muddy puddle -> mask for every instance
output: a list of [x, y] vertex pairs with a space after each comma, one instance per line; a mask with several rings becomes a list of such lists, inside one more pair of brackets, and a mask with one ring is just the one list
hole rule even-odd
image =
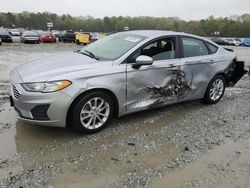
[[[188, 104], [182, 104], [134, 114], [123, 117], [115, 120], [103, 131], [94, 135], [82, 135], [72, 130], [49, 127], [45, 127], [23, 123], [22, 121], [17, 120], [15, 111], [6, 103], [1, 107], [3, 110], [0, 115], [2, 126], [6, 123], [9, 125], [2, 131], [0, 138], [0, 155], [2, 159], [8, 158], [12, 158], [17, 155], [21, 157], [19, 162], [14, 169], [11, 167], [0, 169], [0, 174], [7, 176], [9, 171], [14, 172], [29, 169], [49, 161], [59, 161], [58, 164], [62, 163], [61, 168], [62, 173], [60, 173], [56, 176], [54, 184], [57, 187], [68, 186], [77, 187], [83, 183], [89, 187], [102, 187], [126, 177], [127, 173], [133, 172], [138, 174], [144, 173], [145, 169], [156, 169], [165, 164], [181, 153], [184, 150], [170, 142], [168, 138], [163, 138], [158, 142], [154, 139], [150, 140], [146, 143], [141, 142], [139, 138], [143, 135], [147, 135], [159, 130], [185, 116], [185, 114], [191, 110], [198, 110], [204, 106], [197, 102], [193, 102]], [[63, 161], [75, 158], [76, 162], [69, 166], [64, 167]]]
[[[123, 179], [128, 173], [132, 173], [141, 174], [145, 172], [145, 169], [157, 169], [163, 164], [165, 164], [173, 159], [177, 155], [180, 153], [179, 149], [173, 144], [169, 144], [161, 148], [161, 152], [148, 152], [141, 154], [135, 153], [134, 149], [129, 146], [125, 146], [117, 148], [112, 149], [100, 155], [94, 156], [90, 162], [94, 164], [92, 168], [87, 168], [79, 169], [79, 164], [76, 168], [67, 169], [60, 175], [55, 179], [54, 186], [57, 187], [81, 187], [83, 184], [85, 188], [86, 187], [101, 188]], [[128, 160], [119, 160], [119, 154], [125, 151], [132, 153]]]
[[[226, 188], [245, 187], [249, 187], [249, 167], [244, 166], [244, 161], [248, 160], [250, 155], [250, 139], [239, 142], [233, 142], [229, 141], [227, 143], [217, 147], [211, 152], [196, 159], [195, 162], [189, 165], [183, 169], [177, 170], [169, 173], [160, 178], [155, 178], [152, 184], [147, 187], [158, 188], [166, 187], [165, 186], [177, 188], [186, 187], [211, 187]], [[233, 180], [234, 177], [236, 181]]]
[[[37, 163], [39, 161], [43, 162], [47, 160], [63, 158], [73, 156], [82, 151], [91, 150], [93, 149], [92, 143], [98, 148], [104, 145], [115, 143], [127, 138], [131, 135], [142, 134], [146, 134], [156, 130], [160, 129], [184, 116], [190, 110], [195, 111], [204, 106], [198, 102], [194, 102], [191, 104], [182, 104], [154, 110], [137, 113], [116, 119], [103, 131], [94, 135], [83, 135], [72, 130], [59, 128], [34, 125], [25, 123], [17, 119], [15, 110], [6, 102], [1, 107], [2, 110], [0, 114], [1, 124], [0, 129], [2, 133], [0, 139], [0, 157], [9, 156], [18, 153], [39, 153], [42, 149], [48, 152], [53, 151], [48, 158], [45, 155], [35, 159]], [[151, 117], [148, 116], [150, 113]]]

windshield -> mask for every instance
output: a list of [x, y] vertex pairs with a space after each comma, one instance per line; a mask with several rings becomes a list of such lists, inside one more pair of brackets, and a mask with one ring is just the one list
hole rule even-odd
[[20, 32], [16, 29], [10, 29], [11, 32]]
[[83, 48], [80, 52], [84, 53], [85, 52], [87, 51], [92, 53], [96, 57], [101, 60], [114, 60], [120, 57], [139, 43], [145, 39], [145, 37], [137, 35], [127, 34], [123, 34], [119, 35], [112, 35], [104, 39], [100, 40], [97, 41]]

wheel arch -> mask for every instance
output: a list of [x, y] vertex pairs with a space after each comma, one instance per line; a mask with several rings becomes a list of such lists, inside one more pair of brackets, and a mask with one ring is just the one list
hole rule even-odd
[[206, 86], [206, 88], [204, 92], [203, 97], [203, 99], [207, 91], [209, 85], [212, 80], [216, 77], [220, 75], [223, 76], [226, 82], [226, 88], [228, 84], [228, 83], [226, 75], [227, 74], [223, 72], [219, 72], [215, 74], [208, 82]]
[[92, 88], [94, 89], [90, 89], [81, 93], [76, 97], [75, 98], [71, 103], [67, 111], [66, 122], [66, 126], [67, 128], [70, 124], [70, 121], [69, 123], [72, 114], [71, 114], [73, 109], [77, 102], [78, 101], [85, 95], [89, 93], [94, 92], [100, 91], [105, 93], [112, 97], [113, 100], [114, 98], [114, 111], [113, 116], [116, 117], [118, 116], [119, 112], [119, 103], [116, 95], [111, 90], [104, 88]]

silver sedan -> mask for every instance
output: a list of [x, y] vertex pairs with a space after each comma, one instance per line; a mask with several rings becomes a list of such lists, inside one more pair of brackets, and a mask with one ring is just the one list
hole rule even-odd
[[17, 111], [19, 119], [29, 122], [50, 126], [64, 127], [69, 126], [86, 133], [93, 133], [101, 130], [113, 117], [120, 116], [135, 112], [190, 100], [201, 100], [208, 104], [216, 104], [222, 97], [226, 87], [234, 86], [245, 73], [244, 62], [238, 62], [232, 50], [225, 49], [206, 39], [189, 34], [166, 31], [128, 31], [114, 34], [91, 44], [78, 51], [59, 53], [24, 64], [20, 65], [11, 72], [11, 103]]

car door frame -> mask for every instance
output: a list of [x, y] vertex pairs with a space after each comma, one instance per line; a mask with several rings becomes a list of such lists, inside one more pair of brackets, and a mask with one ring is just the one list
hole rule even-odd
[[[217, 52], [216, 53], [212, 53], [212, 52], [207, 44], [208, 41], [204, 40], [204, 39], [187, 35], [179, 35], [180, 49], [180, 56], [181, 60], [185, 66], [192, 66], [193, 80], [192, 84], [190, 86], [194, 93], [191, 94], [189, 98], [182, 100], [183, 101], [198, 99], [203, 98], [204, 95], [206, 91], [207, 86], [212, 78], [214, 77], [214, 72], [215, 72], [212, 66], [213, 64], [218, 63], [213, 58], [213, 57]], [[197, 40], [202, 42], [208, 51], [207, 55], [188, 57], [184, 57], [184, 49], [182, 39], [184, 38], [188, 38]], [[206, 71], [202, 72], [205, 74], [196, 74], [197, 70], [195, 69], [195, 65], [199, 66], [203, 66], [202, 65], [207, 67]], [[202, 59], [203, 57], [203, 60], [199, 60], [189, 61], [191, 59], [200, 59], [198, 58]], [[203, 79], [205, 75], [207, 79]], [[199, 85], [198, 82], [202, 82]]]
[[131, 59], [131, 57], [135, 55], [138, 51], [139, 50], [140, 50], [144, 48], [148, 45], [154, 42], [154, 41], [156, 42], [158, 40], [162, 40], [160, 39], [175, 37], [176, 49], [175, 59], [180, 58], [181, 56], [180, 50], [181, 52], [180, 45], [180, 41], [179, 41], [180, 39], [178, 35], [164, 35], [166, 36], [157, 37], [148, 41], [139, 47], [126, 58], [121, 64], [132, 64], [136, 62], [129, 62], [129, 59]]
[[[175, 58], [173, 59], [169, 59], [171, 62], [171, 60], [175, 60], [180, 59], [180, 45], [179, 36], [177, 35], [165, 35], [163, 36], [154, 38], [154, 39], [148, 41], [139, 47], [130, 54], [122, 63], [122, 64], [126, 64], [126, 98], [127, 103], [128, 101], [128, 76], [127, 78], [128, 74], [129, 70], [128, 71], [128, 66], [132, 66], [135, 62], [136, 61], [131, 61], [131, 58], [137, 53], [150, 44], [154, 42], [158, 41], [162, 39], [171, 38], [175, 38], [175, 51], [176, 49]], [[126, 105], [126, 109], [127, 113], [130, 113], [134, 111], [132, 111], [128, 109], [128, 105]], [[142, 110], [143, 108], [141, 109], [135, 109], [135, 111]], [[156, 60], [159, 61], [165, 61], [163, 60]], [[169, 67], [171, 70], [174, 66], [173, 67]], [[177, 101], [172, 102], [175, 103], [179, 101]], [[164, 60], [167, 61], [168, 59]], [[166, 68], [168, 68], [167, 66]], [[146, 106], [145, 108], [147, 108]], [[153, 67], [152, 68], [153, 70]]]

